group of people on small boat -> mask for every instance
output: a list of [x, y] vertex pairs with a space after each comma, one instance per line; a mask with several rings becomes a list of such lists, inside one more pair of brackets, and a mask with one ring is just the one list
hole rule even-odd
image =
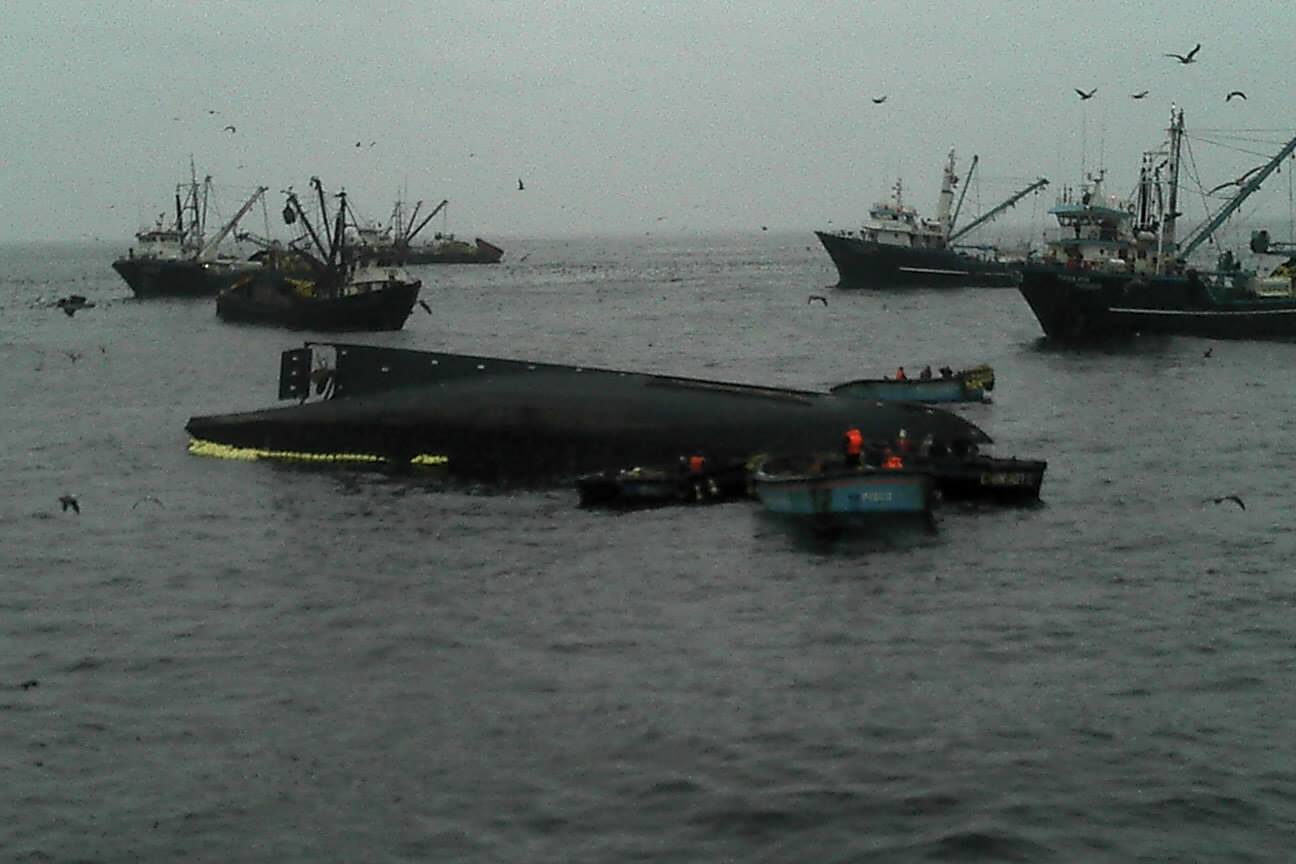
[[[850, 428], [844, 435], [842, 444], [844, 460], [847, 467], [869, 467], [893, 470], [902, 469], [912, 461], [925, 462], [950, 456], [952, 451], [934, 440], [933, 436], [928, 434], [916, 446], [903, 428], [898, 431], [896, 439], [892, 442], [868, 442], [858, 428]], [[974, 456], [975, 444], [959, 444], [953, 453], [956, 457]]]
[[[933, 371], [930, 365], [925, 365], [921, 371], [918, 380], [925, 381], [932, 380], [934, 377]], [[899, 381], [905, 381], [909, 380], [903, 365], [897, 367], [894, 380]], [[948, 366], [942, 366], [939, 371], [942, 378], [947, 379], [953, 376], [954, 372], [952, 368]]]

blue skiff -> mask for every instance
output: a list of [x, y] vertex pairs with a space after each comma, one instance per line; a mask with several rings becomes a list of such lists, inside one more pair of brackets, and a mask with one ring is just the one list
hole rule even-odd
[[760, 466], [752, 474], [753, 491], [769, 512], [783, 515], [829, 517], [862, 514], [929, 514], [933, 503], [933, 481], [930, 474], [915, 470], [836, 467], [814, 472], [775, 472]]

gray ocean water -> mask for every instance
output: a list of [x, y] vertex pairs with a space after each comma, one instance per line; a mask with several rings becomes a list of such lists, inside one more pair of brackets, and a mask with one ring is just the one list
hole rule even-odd
[[[744, 503], [619, 515], [578, 509], [572, 489], [504, 493], [366, 473], [222, 461], [187, 455], [184, 424], [191, 415], [273, 406], [279, 354], [304, 335], [219, 323], [211, 301], [135, 301], [109, 267], [115, 248], [46, 245], [0, 249], [0, 858], [5, 861], [519, 861], [1280, 861], [1296, 850], [1296, 622], [1291, 465], [1296, 454], [1291, 345], [1166, 339], [1108, 351], [1051, 351], [1015, 290], [977, 289], [874, 294], [830, 290], [836, 275], [813, 234], [509, 241], [504, 265], [419, 268], [431, 316], [417, 308], [404, 331], [356, 341], [816, 388], [905, 366], [994, 364], [995, 403], [961, 409], [996, 440], [991, 452], [1050, 461], [1039, 509], [941, 512], [936, 532], [864, 532], [827, 544], [806, 539]], [[72, 318], [41, 303], [72, 292], [98, 304]], [[62, 494], [76, 495], [82, 512], [61, 512]], [[1246, 507], [1208, 500], [1236, 492]]]

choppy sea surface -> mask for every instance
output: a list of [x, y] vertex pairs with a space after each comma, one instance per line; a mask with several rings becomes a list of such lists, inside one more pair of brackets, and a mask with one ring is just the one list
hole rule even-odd
[[[1296, 538], [1292, 526], [1296, 345], [1165, 339], [1104, 351], [1051, 350], [1015, 290], [966, 289], [879, 294], [835, 290], [832, 263], [810, 234], [505, 241], [505, 264], [418, 268], [432, 315], [418, 308], [403, 331], [356, 341], [815, 388], [908, 367], [991, 363], [998, 377], [993, 403], [959, 409], [996, 439], [991, 452], [1049, 460], [1041, 508], [941, 511], [936, 532], [866, 531], [828, 543], [803, 537], [746, 502], [621, 514], [578, 509], [573, 489], [501, 492], [364, 473], [202, 459], [185, 452], [189, 416], [274, 405], [279, 353], [307, 335], [219, 323], [211, 301], [136, 301], [109, 267], [117, 248], [53, 245], [0, 248], [0, 861], [519, 861], [1281, 861], [1296, 850]], [[97, 304], [69, 318], [48, 302], [73, 292]], [[59, 496], [76, 495], [82, 512], [62, 511]]]

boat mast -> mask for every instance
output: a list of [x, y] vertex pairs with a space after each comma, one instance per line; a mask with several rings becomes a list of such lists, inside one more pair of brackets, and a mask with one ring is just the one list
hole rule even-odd
[[1244, 183], [1232, 199], [1209, 221], [1190, 236], [1190, 240], [1185, 244], [1179, 257], [1185, 259], [1223, 224], [1278, 166], [1282, 161], [1296, 150], [1296, 137], [1293, 137], [1270, 161], [1252, 175], [1250, 179]]
[[[1175, 249], [1176, 220], [1180, 214], [1177, 209], [1181, 146], [1184, 126], [1183, 111], [1172, 106], [1171, 123], [1169, 130], [1169, 149], [1167, 169], [1169, 173], [1168, 208], [1163, 217], [1160, 244], [1161, 253], [1173, 253]], [[1162, 265], [1162, 256], [1158, 256], [1158, 273]]]
[[955, 166], [955, 150], [951, 147], [943, 174], [937, 209], [937, 223], [940, 227], [942, 236], [947, 238], [952, 227], [951, 212], [953, 200], [953, 187], [957, 182], [957, 178], [954, 172]]
[[967, 175], [963, 181], [963, 186], [960, 192], [959, 198], [948, 228], [945, 232], [947, 242], [955, 224], [956, 224], [964, 200], [980, 157], [974, 153]]
[[965, 235], [977, 227], [993, 218], [1003, 211], [1011, 207], [1022, 198], [1034, 191], [1048, 185], [1048, 180], [1044, 178], [1039, 178], [1029, 185], [966, 226], [949, 237], [949, 242], [953, 242], [960, 237]]
[[307, 216], [296, 195], [290, 188], [286, 194], [290, 205], [305, 227], [309, 236], [322, 257], [327, 257], [328, 253]]

